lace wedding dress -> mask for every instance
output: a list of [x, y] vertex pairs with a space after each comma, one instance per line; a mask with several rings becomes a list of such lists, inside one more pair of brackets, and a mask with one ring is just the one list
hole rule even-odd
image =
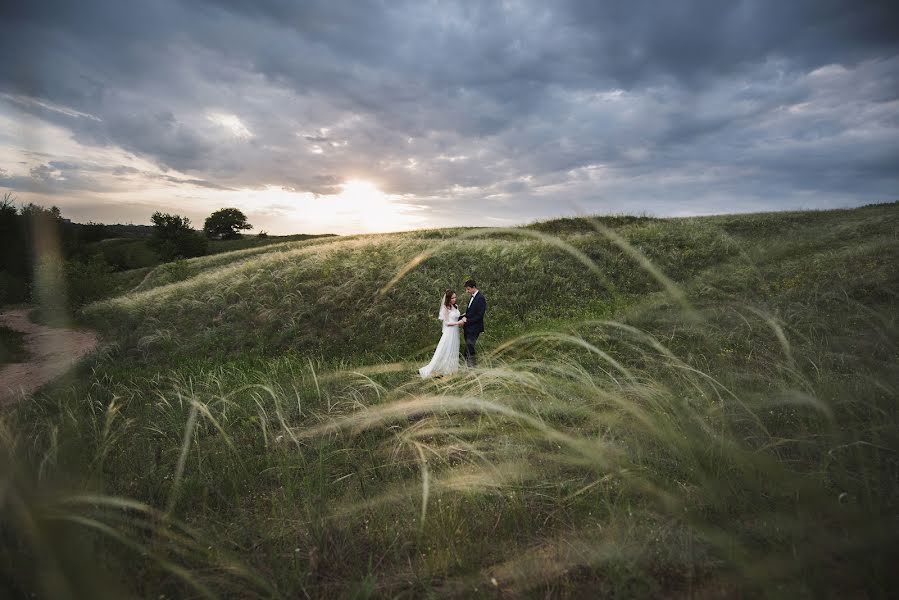
[[419, 373], [423, 379], [434, 375], [445, 375], [455, 373], [459, 368], [459, 354], [460, 326], [448, 325], [459, 321], [460, 311], [455, 307], [449, 310], [446, 306], [442, 306], [438, 317], [443, 323], [442, 334], [430, 363], [424, 367], [420, 368]]

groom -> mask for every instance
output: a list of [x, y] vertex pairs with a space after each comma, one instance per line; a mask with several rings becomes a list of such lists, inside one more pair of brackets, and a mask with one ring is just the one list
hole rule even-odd
[[478, 337], [484, 330], [484, 318], [487, 308], [487, 304], [483, 294], [479, 292], [476, 283], [473, 279], [469, 279], [464, 284], [465, 290], [471, 297], [466, 314], [462, 317], [465, 341], [465, 350], [464, 354], [466, 363], [468, 367], [474, 367], [476, 364], [476, 351], [475, 347]]

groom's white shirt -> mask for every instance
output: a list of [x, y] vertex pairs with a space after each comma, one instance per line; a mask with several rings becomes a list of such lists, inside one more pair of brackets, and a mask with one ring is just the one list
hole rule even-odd
[[479, 292], [479, 290], [472, 295], [472, 296], [469, 303], [469, 308], [470, 308], [472, 304], [474, 299], [477, 295]]

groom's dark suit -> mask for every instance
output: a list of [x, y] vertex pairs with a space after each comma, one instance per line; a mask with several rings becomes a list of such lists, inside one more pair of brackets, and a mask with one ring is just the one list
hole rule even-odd
[[486, 300], [482, 292], [478, 291], [471, 302], [465, 315], [466, 321], [464, 326], [465, 348], [465, 360], [467, 365], [471, 367], [475, 366], [476, 360], [476, 351], [475, 347], [478, 337], [484, 330], [484, 318], [487, 308]]

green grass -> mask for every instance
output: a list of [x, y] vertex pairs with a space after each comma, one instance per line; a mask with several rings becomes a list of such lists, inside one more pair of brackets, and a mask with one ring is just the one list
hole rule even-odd
[[[101, 254], [106, 262], [115, 267], [117, 271], [137, 270], [155, 267], [161, 264], [159, 257], [151, 246], [149, 237], [135, 238], [111, 238], [87, 244], [83, 251], [84, 255]], [[297, 234], [286, 236], [269, 236], [261, 238], [254, 236], [246, 236], [232, 240], [209, 240], [208, 254], [211, 255], [256, 248], [264, 248], [271, 245], [333, 236], [323, 235]]]
[[[395, 597], [498, 595], [536, 597], [671, 596], [886, 597], [894, 586], [899, 485], [897, 286], [899, 203], [851, 210], [667, 219], [621, 217], [559, 220], [506, 231], [460, 229], [290, 241], [186, 261], [144, 273], [134, 291], [88, 306], [80, 317], [103, 334], [103, 349], [75, 373], [5, 415], [5, 545], [0, 546], [0, 583], [20, 595], [71, 589], [90, 596]], [[435, 319], [441, 291], [475, 276], [488, 298], [487, 330], [479, 343], [482, 366], [450, 378], [420, 381], [414, 371], [428, 359], [439, 335]]]
[[246, 235], [240, 238], [232, 240], [211, 240], [209, 244], [209, 254], [215, 254], [253, 248], [261, 248], [272, 245], [286, 242], [299, 241], [320, 238], [332, 237], [332, 234], [295, 234], [284, 236], [273, 236], [259, 237], [255, 235]]
[[0, 325], [0, 365], [23, 362], [27, 360], [28, 354], [25, 348], [24, 341], [24, 334], [4, 326]]

